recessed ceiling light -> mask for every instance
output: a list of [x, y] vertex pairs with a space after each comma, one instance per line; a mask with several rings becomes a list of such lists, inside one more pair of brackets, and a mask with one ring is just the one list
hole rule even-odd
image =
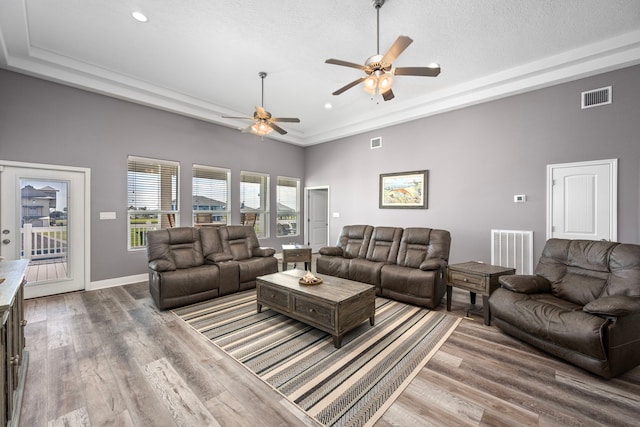
[[148, 18], [141, 12], [137, 11], [133, 11], [132, 14], [133, 18], [138, 21], [141, 22], [145, 23], [148, 22]]
[[330, 109], [332, 108], [332, 104], [327, 102], [327, 103], [324, 104], [324, 108], [326, 109]]

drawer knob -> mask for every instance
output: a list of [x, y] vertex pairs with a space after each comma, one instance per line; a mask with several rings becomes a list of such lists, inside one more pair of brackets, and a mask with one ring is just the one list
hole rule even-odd
[[468, 279], [466, 278], [463, 279], [464, 282], [468, 282]]

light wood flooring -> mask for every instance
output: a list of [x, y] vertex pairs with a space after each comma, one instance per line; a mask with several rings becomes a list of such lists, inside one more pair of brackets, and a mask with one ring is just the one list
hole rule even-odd
[[[25, 304], [27, 350], [30, 356], [20, 423], [24, 427], [63, 426], [315, 426], [313, 420], [181, 321], [169, 311], [159, 311], [151, 300], [146, 282], [88, 292], [79, 292], [29, 300]], [[545, 354], [504, 334], [496, 328], [484, 326], [480, 312], [471, 313], [472, 320], [463, 320], [450, 338], [377, 423], [377, 427], [398, 426], [573, 426], [637, 426], [640, 419], [640, 367], [614, 380], [603, 380]], [[455, 289], [451, 314], [464, 317], [469, 306], [468, 293]], [[438, 310], [445, 310], [444, 299]]]

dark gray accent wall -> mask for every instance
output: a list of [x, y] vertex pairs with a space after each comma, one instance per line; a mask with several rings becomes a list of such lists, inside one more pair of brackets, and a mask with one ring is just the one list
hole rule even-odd
[[[306, 150], [306, 186], [330, 185], [330, 210], [341, 215], [330, 219], [330, 233], [332, 241], [336, 240], [343, 225], [358, 224], [401, 226], [424, 226], [449, 230], [452, 235], [451, 262], [460, 262], [469, 260], [490, 261], [490, 229], [534, 230], [534, 263], [538, 259], [546, 239], [546, 165], [551, 164], [618, 158], [618, 241], [640, 243], [640, 65], [518, 95], [311, 147]], [[378, 209], [379, 174], [429, 169], [428, 210]], [[581, 92], [612, 85], [612, 104], [584, 110], [580, 108]], [[383, 148], [370, 150], [370, 138], [382, 136]], [[513, 195], [527, 195], [527, 203], [513, 203]], [[399, 87], [395, 96], [402, 97]], [[386, 108], [382, 102], [378, 108]]]
[[[146, 255], [145, 251], [127, 252], [127, 155], [179, 161], [181, 166], [180, 180], [182, 225], [191, 225], [191, 168], [194, 163], [229, 168], [232, 173], [232, 223], [239, 223], [239, 182], [241, 170], [265, 173], [269, 174], [272, 205], [271, 229], [275, 230], [276, 176], [299, 177], [304, 186], [304, 149], [293, 145], [266, 139], [202, 121], [3, 70], [0, 70], [0, 159], [16, 161], [91, 168], [91, 281], [97, 281], [146, 273]], [[302, 238], [272, 238], [261, 240], [261, 244], [279, 248], [281, 244], [296, 241], [302, 244]], [[117, 220], [99, 220], [100, 211], [117, 212]]]

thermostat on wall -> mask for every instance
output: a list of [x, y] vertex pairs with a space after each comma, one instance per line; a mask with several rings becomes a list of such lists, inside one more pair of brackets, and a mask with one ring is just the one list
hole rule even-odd
[[517, 203], [522, 203], [526, 202], [526, 195], [514, 195], [514, 202]]

